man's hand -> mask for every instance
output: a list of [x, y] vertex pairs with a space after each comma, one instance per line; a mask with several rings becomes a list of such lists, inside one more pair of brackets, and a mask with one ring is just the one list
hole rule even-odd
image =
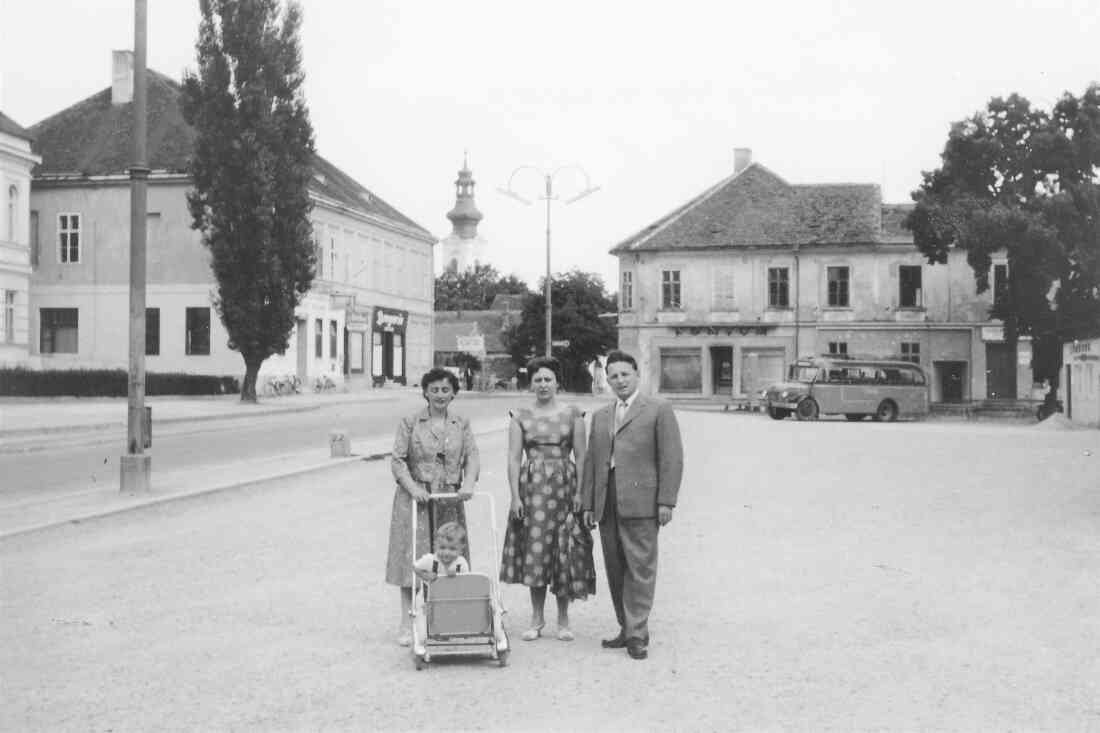
[[585, 510], [583, 513], [583, 520], [584, 524], [587, 528], [592, 529], [596, 527], [596, 524], [594, 516], [594, 511], [590, 510]]
[[671, 521], [673, 513], [673, 507], [664, 505], [659, 505], [658, 510], [658, 522], [660, 526], [665, 526]]

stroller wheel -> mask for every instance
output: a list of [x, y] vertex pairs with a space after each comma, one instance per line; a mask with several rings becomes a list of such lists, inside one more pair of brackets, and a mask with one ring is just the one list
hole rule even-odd
[[500, 667], [506, 667], [508, 664], [509, 650], [500, 650], [498, 654], [497, 660]]
[[418, 655], [413, 655], [413, 661], [415, 669], [419, 671], [423, 669], [425, 665], [425, 661], [422, 656]]

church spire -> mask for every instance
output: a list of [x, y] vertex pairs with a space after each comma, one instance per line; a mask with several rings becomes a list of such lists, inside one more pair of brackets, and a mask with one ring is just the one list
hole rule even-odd
[[455, 182], [456, 192], [456, 203], [453, 209], [446, 215], [453, 225], [453, 234], [463, 239], [472, 239], [477, 237], [477, 224], [484, 217], [475, 205], [474, 198], [474, 191], [475, 183], [468, 167], [466, 151], [464, 151], [463, 167], [458, 173], [458, 178]]

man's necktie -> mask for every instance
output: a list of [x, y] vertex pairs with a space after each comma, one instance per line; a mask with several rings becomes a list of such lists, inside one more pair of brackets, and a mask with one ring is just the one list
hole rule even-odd
[[625, 417], [627, 409], [627, 404], [621, 400], [617, 400], [614, 412], [611, 439], [611, 468], [615, 468], [614, 453], [614, 447], [616, 434]]

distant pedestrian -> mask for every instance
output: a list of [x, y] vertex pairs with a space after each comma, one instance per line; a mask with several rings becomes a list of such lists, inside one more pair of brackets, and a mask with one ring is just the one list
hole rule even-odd
[[590, 527], [598, 522], [610, 594], [620, 629], [617, 635], [602, 642], [604, 648], [625, 648], [633, 659], [646, 659], [649, 640], [648, 619], [653, 602], [656, 580], [659, 529], [671, 520], [677, 500], [683, 469], [682, 439], [674, 412], [666, 401], [638, 393], [639, 378], [636, 359], [623, 351], [609, 353], [606, 364], [607, 380], [616, 395], [616, 401], [594, 413], [581, 485], [586, 524]]
[[412, 601], [414, 542], [412, 535], [412, 509], [415, 503], [417, 514], [417, 535], [415, 539], [415, 556], [419, 557], [430, 550], [430, 540], [438, 526], [451, 521], [465, 528], [465, 512], [462, 502], [428, 501], [431, 493], [459, 493], [464, 502], [475, 489], [479, 472], [479, 453], [469, 421], [448, 409], [459, 390], [458, 378], [443, 368], [434, 368], [423, 375], [421, 385], [428, 407], [402, 419], [397, 427], [390, 468], [397, 483], [392, 508], [385, 582], [400, 587], [401, 619], [398, 643], [407, 647], [412, 641], [410, 610]]
[[509, 428], [508, 455], [508, 479], [512, 497], [502, 557], [500, 579], [505, 582], [526, 585], [529, 589], [532, 610], [529, 628], [521, 635], [525, 641], [539, 639], [545, 626], [544, 607], [548, 588], [556, 598], [557, 610], [556, 638], [565, 641], [574, 640], [567, 613], [572, 599], [582, 599], [595, 592], [595, 574], [590, 530], [582, 522], [578, 478], [578, 465], [583, 466], [586, 442], [583, 413], [574, 406], [563, 406], [556, 401], [560, 370], [556, 358], [535, 358], [527, 366], [535, 398], [534, 405], [514, 411]]

